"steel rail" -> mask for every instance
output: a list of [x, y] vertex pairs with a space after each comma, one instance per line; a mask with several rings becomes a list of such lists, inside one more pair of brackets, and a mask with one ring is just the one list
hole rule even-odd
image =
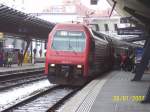
[[[1, 111], [2, 112], [11, 112], [16, 109], [20, 110], [18, 108], [25, 105], [30, 103], [31, 102], [32, 102], [37, 99], [43, 96], [44, 98], [44, 95], [49, 94], [52, 92], [56, 93], [55, 92], [55, 90], [59, 89], [57, 90], [67, 88], [73, 89], [73, 91], [72, 91], [66, 95], [65, 94], [65, 98], [64, 99], [64, 97], [60, 99], [58, 102], [59, 102], [59, 104], [72, 94], [73, 94], [75, 90], [75, 93], [78, 89], [75, 88], [77, 87], [72, 87], [64, 86], [56, 85], [52, 87], [39, 93], [35, 94], [34, 95], [29, 97], [24, 100], [17, 103], [16, 104], [9, 107]], [[56, 103], [54, 104], [55, 106], [52, 105], [50, 108], [47, 109], [48, 112], [51, 107], [54, 107], [52, 108], [56, 107], [56, 104], [58, 104], [58, 103]], [[63, 99], [62, 101], [61, 99], [62, 99]]]

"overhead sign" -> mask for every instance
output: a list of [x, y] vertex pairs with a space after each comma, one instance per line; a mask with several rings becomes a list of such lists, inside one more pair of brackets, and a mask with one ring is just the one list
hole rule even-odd
[[143, 29], [139, 27], [127, 27], [125, 28], [118, 28], [117, 31], [118, 35], [143, 35], [145, 33], [144, 29]]
[[143, 48], [136, 48], [135, 59], [135, 63], [140, 63], [140, 62], [142, 58], [143, 52]]
[[132, 23], [137, 24], [138, 22], [132, 17], [123, 17], [121, 18], [120, 19], [120, 23]]
[[120, 18], [120, 23], [130, 23], [130, 21], [131, 17], [124, 17]]

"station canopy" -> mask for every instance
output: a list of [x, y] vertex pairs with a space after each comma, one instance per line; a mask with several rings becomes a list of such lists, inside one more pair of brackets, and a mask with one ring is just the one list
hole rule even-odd
[[40, 39], [42, 39], [46, 40], [48, 37], [49, 32], [52, 30], [55, 25], [55, 24], [41, 19], [30, 15], [19, 11], [9, 7], [2, 4], [0, 4], [0, 32], [4, 32], [16, 34], [20, 35], [24, 35], [26, 37], [32, 37]]

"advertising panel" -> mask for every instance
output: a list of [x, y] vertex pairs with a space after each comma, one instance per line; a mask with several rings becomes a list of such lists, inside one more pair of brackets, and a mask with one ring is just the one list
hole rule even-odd
[[139, 64], [142, 58], [143, 52], [143, 48], [136, 48], [135, 59], [135, 63], [137, 64], [138, 62]]

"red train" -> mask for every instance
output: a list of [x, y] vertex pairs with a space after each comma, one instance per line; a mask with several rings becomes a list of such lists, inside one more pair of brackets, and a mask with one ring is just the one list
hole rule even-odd
[[45, 73], [51, 83], [65, 85], [82, 85], [88, 81], [96, 76], [101, 74], [101, 73], [109, 70], [112, 66], [113, 49], [110, 44], [104, 37], [100, 36], [96, 36], [96, 32], [94, 32], [84, 25], [78, 24], [57, 24], [54, 28], [49, 35], [47, 49], [46, 56]]

